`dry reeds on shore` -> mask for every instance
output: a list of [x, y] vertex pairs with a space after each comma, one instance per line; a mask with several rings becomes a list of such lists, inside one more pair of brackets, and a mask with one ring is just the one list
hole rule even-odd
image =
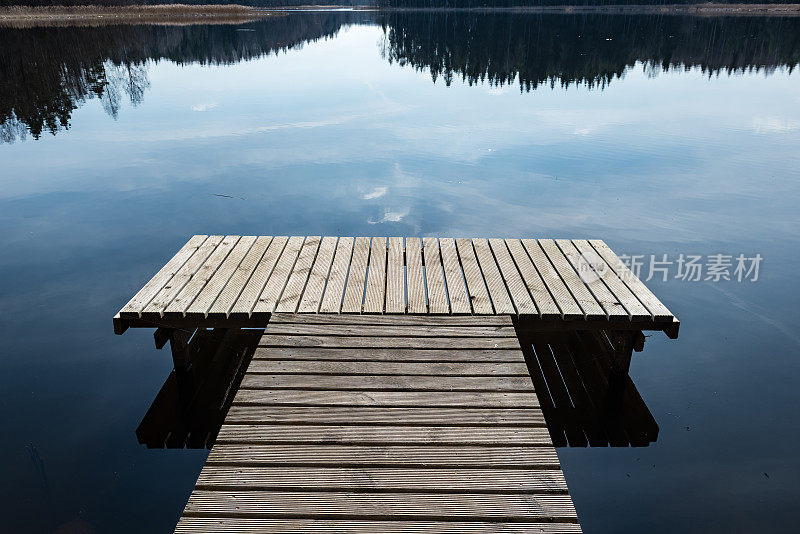
[[186, 24], [207, 22], [222, 23], [242, 23], [273, 15], [253, 7], [235, 4], [230, 5], [210, 4], [198, 5], [176, 4], [164, 4], [162, 5], [131, 5], [109, 6], [82, 5], [76, 6], [16, 6], [0, 7], [0, 25], [20, 28], [39, 26], [79, 25], [93, 25], [114, 23], [125, 24], [137, 23], [160, 24]]

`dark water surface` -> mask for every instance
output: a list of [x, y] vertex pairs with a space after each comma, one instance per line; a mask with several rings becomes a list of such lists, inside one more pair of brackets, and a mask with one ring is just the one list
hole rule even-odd
[[159, 532], [173, 528], [205, 459], [203, 450], [148, 450], [136, 442], [135, 429], [172, 367], [168, 352], [154, 350], [150, 331], [112, 334], [111, 317], [192, 233], [591, 237], [604, 238], [618, 253], [657, 255], [762, 254], [758, 281], [688, 281], [656, 278], [648, 283], [683, 323], [678, 342], [655, 334], [632, 362], [631, 375], [660, 427], [658, 442], [646, 448], [558, 448], [567, 480], [585, 532], [738, 532], [794, 530], [800, 475], [798, 258], [800, 227], [800, 20], [789, 19], [329, 13], [293, 15], [241, 26], [123, 27], [0, 29], [0, 337], [1, 504], [3, 532]]

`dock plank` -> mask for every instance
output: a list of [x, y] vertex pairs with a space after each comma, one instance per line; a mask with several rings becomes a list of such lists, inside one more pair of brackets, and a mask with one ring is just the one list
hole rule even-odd
[[186, 284], [190, 281], [192, 277], [222, 241], [225, 236], [209, 236], [198, 248], [156, 295], [143, 310], [143, 314], [155, 314], [162, 316], [165, 309], [183, 289]]
[[184, 315], [191, 315], [196, 314], [206, 316], [213, 303], [215, 302], [234, 274], [256, 240], [256, 236], [242, 236], [219, 267], [184, 313]]
[[208, 235], [195, 235], [188, 240], [185, 245], [140, 289], [120, 311], [120, 315], [141, 315], [141, 312], [183, 266], [190, 257], [195, 254], [200, 247], [207, 239]]
[[380, 237], [373, 237], [371, 245], [368, 272], [365, 294], [364, 307], [364, 313], [383, 313], [385, 308], [386, 292], [387, 245], [386, 238]]
[[436, 238], [426, 237], [423, 240], [423, 248], [426, 284], [428, 297], [428, 311], [432, 314], [446, 314], [450, 312], [448, 302], [440, 253], [438, 240]]
[[357, 237], [355, 240], [352, 259], [348, 276], [342, 307], [342, 313], [361, 313], [362, 311], [370, 249], [370, 237]]
[[305, 240], [301, 248], [299, 255], [290, 275], [285, 288], [276, 305], [275, 312], [295, 312], [298, 307], [321, 242], [321, 236], [309, 236]]
[[257, 300], [253, 309], [253, 313], [271, 313], [274, 309], [284, 289], [293, 269], [302, 248], [305, 238], [300, 236], [290, 237], [265, 285], [263, 290]]
[[523, 239], [521, 242], [545, 285], [552, 296], [560, 311], [562, 319], [570, 319], [585, 318], [585, 314], [567, 287], [564, 281], [550, 261], [538, 242], [533, 239]]
[[655, 296], [639, 278], [634, 275], [632, 271], [624, 264], [602, 240], [590, 240], [589, 242], [595, 250], [606, 262], [612, 270], [627, 286], [636, 296], [649, 311], [653, 319], [662, 321], [666, 321], [674, 318], [670, 311]]
[[588, 320], [594, 320], [606, 317], [606, 312], [593, 296], [575, 271], [570, 263], [558, 247], [553, 239], [539, 239], [538, 243], [547, 256], [571, 294], [583, 311], [584, 317]]
[[455, 314], [469, 314], [471, 310], [470, 300], [457, 252], [454, 239], [450, 238], [443, 238], [439, 240], [440, 242], [440, 247], [448, 294], [452, 313]]
[[473, 244], [479, 264], [491, 298], [495, 313], [500, 314], [514, 314], [515, 310], [501, 274], [499, 270], [489, 245], [487, 239], [473, 239]]
[[389, 237], [388, 242], [386, 306], [385, 311], [391, 314], [404, 313], [406, 309], [405, 288], [405, 275], [403, 237]]
[[489, 244], [499, 267], [501, 275], [507, 286], [515, 308], [517, 313], [523, 315], [537, 315], [538, 311], [510, 254], [505, 241], [501, 239], [490, 239]]
[[230, 311], [230, 315], [237, 316], [245, 315], [250, 316], [254, 309], [259, 298], [262, 293], [267, 282], [271, 276], [289, 240], [288, 236], [276, 236], [271, 241], [262, 259], [258, 264]]
[[423, 271], [421, 241], [419, 238], [406, 238], [406, 258], [407, 280], [407, 301], [408, 313], [427, 313], [427, 305], [425, 285], [425, 279]]
[[163, 311], [163, 315], [172, 314], [176, 314], [185, 315], [188, 308], [194, 301], [223, 263], [240, 239], [238, 236], [225, 236], [220, 244], [216, 247], [214, 251], [198, 269], [172, 301]]
[[320, 309], [321, 313], [339, 313], [341, 307], [345, 289], [345, 285], [348, 273], [354, 245], [354, 238], [350, 237], [341, 237], [338, 241], [336, 250], [329, 278]]
[[524, 283], [536, 306], [539, 316], [544, 319], [555, 319], [563, 316], [561, 311], [551, 294], [524, 247], [519, 239], [506, 239], [505, 241], [515, 264], [523, 278]]
[[311, 313], [319, 310], [333, 260], [335, 251], [337, 246], [337, 237], [326, 236], [322, 238], [321, 243], [304, 292], [297, 311], [304, 313]]
[[[573, 283], [582, 282], [603, 309], [607, 318], [617, 321], [629, 319], [628, 312], [606, 285], [602, 279], [598, 276], [581, 254], [574, 246], [570, 240], [560, 239], [555, 241], [556, 245], [567, 259], [572, 267], [578, 274], [578, 278]], [[580, 269], [588, 270], [584, 273], [580, 273]]]
[[221, 291], [207, 313], [222, 314], [228, 316], [237, 300], [244, 290], [251, 278], [255, 273], [273, 239], [273, 236], [262, 236], [257, 238], [245, 256], [237, 267], [229, 280]]
[[473, 310], [475, 314], [493, 314], [493, 309], [492, 304], [474, 251], [471, 239], [459, 238], [456, 242], [457, 251], [461, 260], [463, 271]]
[[496, 533], [500, 527], [504, 534], [528, 534], [532, 533], [547, 534], [579, 534], [582, 528], [576, 523], [549, 523], [545, 522], [505, 523], [473, 521], [466, 522], [456, 521], [389, 521], [383, 520], [291, 519], [225, 518], [190, 517], [185, 516], [180, 519], [175, 531], [180, 534], [199, 533], [206, 534], [224, 532], [233, 532], [243, 534], [265, 533], [332, 532], [343, 534], [373, 534], [377, 532], [384, 534], [401, 534], [422, 532], [440, 534], [477, 534]]

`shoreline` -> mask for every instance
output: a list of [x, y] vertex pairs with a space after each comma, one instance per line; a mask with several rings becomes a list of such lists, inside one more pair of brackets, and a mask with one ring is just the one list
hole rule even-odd
[[241, 24], [269, 17], [284, 15], [284, 13], [255, 9], [251, 6], [210, 4], [198, 5], [176, 4], [159, 5], [101, 6], [10, 6], [0, 8], [0, 26], [23, 28], [42, 26], [92, 26], [114, 24], [186, 25], [207, 23], [220, 24]]
[[471, 12], [478, 13], [628, 15], [683, 15], [709, 17], [719, 16], [800, 17], [800, 4], [733, 4], [706, 3], [702, 4], [662, 5], [626, 5], [582, 6], [574, 5], [489, 8], [387, 8], [348, 6], [293, 6], [278, 8], [264, 8], [234, 4], [230, 5], [211, 4], [199, 5], [175, 4], [157, 5], [105, 6], [11, 6], [0, 8], [0, 26], [18, 27], [120, 24], [200, 24], [204, 23], [227, 24], [245, 23], [273, 16], [279, 16], [300, 12], [413, 12]]

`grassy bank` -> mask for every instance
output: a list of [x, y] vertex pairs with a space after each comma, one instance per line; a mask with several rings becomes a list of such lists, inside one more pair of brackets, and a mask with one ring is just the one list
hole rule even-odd
[[97, 25], [114, 23], [125, 24], [141, 23], [154, 24], [238, 23], [242, 23], [274, 15], [249, 6], [235, 5], [217, 5], [213, 4], [201, 5], [166, 4], [160, 5], [103, 6], [45, 6], [41, 7], [13, 6], [0, 8], [0, 25], [18, 27], [52, 26], [65, 25]]

